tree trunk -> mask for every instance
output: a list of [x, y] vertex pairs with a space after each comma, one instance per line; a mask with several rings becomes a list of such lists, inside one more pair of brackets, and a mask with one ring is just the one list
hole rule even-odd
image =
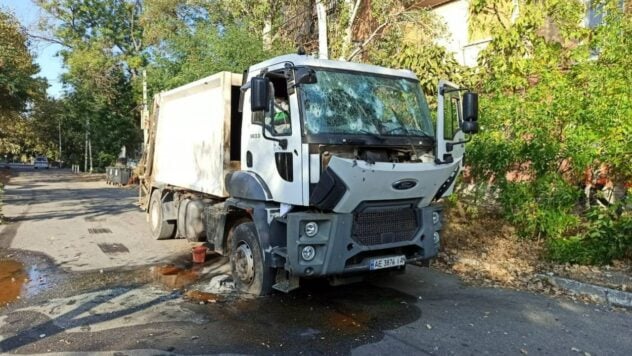
[[327, 26], [327, 16], [325, 4], [324, 5], [323, 0], [321, 0], [316, 3], [317, 10], [318, 26], [319, 50], [319, 59], [328, 59], [328, 49]]
[[91, 140], [90, 138], [88, 142], [89, 154], [89, 165], [90, 165], [89, 169], [89, 173], [92, 173], [93, 171], [93, 166], [92, 151]]
[[346, 59], [350, 52], [352, 47], [353, 32], [353, 28], [358, 11], [361, 4], [361, 0], [345, 0], [345, 3], [349, 12], [349, 19], [345, 29], [344, 34], [342, 49], [341, 59]]
[[61, 125], [61, 120], [59, 120], [58, 123], [58, 130], [59, 138], [58, 136], [59, 142], [59, 155], [58, 160], [59, 164], [59, 168], [62, 168], [62, 144]]
[[272, 48], [272, 16], [273, 15], [269, 14], [265, 17], [264, 21], [263, 32], [262, 31], [263, 49], [269, 52]]
[[85, 145], [84, 160], [84, 172], [87, 172], [88, 168], [88, 152], [89, 128], [89, 120], [90, 119], [86, 118], [85, 141]]

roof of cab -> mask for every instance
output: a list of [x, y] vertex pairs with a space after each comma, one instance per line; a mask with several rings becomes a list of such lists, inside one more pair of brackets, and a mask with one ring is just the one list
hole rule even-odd
[[263, 62], [254, 65], [250, 67], [250, 71], [256, 71], [276, 65], [289, 62], [296, 66], [305, 66], [327, 68], [361, 72], [406, 78], [415, 80], [419, 80], [411, 70], [393, 69], [373, 65], [346, 61], [330, 60], [320, 59], [305, 55], [289, 54], [272, 58]]

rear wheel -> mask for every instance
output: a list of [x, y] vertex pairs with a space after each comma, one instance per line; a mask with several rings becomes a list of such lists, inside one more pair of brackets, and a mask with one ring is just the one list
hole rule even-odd
[[163, 214], [161, 198], [161, 192], [157, 189], [153, 191], [150, 200], [149, 215], [149, 219], [152, 235], [155, 239], [160, 240], [172, 238], [174, 234], [175, 228], [175, 223], [171, 222], [171, 223], [165, 220]]
[[230, 260], [233, 278], [235, 285], [239, 291], [258, 296], [269, 294], [272, 289], [274, 270], [264, 265], [263, 257], [254, 223], [250, 222], [242, 222], [235, 226], [231, 231], [228, 238], [229, 245], [231, 249], [230, 256]]

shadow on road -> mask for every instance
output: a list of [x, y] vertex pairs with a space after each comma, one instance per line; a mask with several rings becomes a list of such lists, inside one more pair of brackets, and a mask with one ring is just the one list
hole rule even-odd
[[[98, 297], [78, 306], [74, 309], [60, 316], [25, 330], [20, 331], [16, 335], [0, 341], [0, 351], [7, 352], [57, 334], [63, 332], [67, 329], [84, 326], [124, 317], [125, 316], [140, 311], [157, 304], [180, 297], [178, 292], [173, 292], [140, 304], [135, 305], [119, 310], [103, 314], [97, 314], [76, 318], [79, 316], [91, 310], [101, 304], [117, 297], [129, 291], [130, 289], [120, 288], [118, 289], [108, 290]], [[61, 328], [59, 325], [65, 325]]]
[[[13, 178], [10, 185], [6, 187], [4, 197], [5, 204], [18, 207], [33, 205], [38, 206], [38, 210], [28, 214], [23, 214], [15, 217], [10, 221], [33, 221], [53, 219], [67, 220], [88, 215], [93, 217], [104, 216], [116, 216], [131, 211], [137, 211], [137, 207], [133, 204], [136, 199], [136, 189], [112, 189], [104, 185], [86, 188], [82, 183], [89, 182], [98, 182], [104, 178], [99, 175], [86, 177], [73, 175], [63, 169], [62, 171], [29, 172], [28, 176], [19, 174]], [[46, 204], [55, 205], [54, 209], [46, 210]], [[82, 209], [77, 209], [77, 205], [81, 205]], [[56, 186], [50, 186], [51, 182]]]

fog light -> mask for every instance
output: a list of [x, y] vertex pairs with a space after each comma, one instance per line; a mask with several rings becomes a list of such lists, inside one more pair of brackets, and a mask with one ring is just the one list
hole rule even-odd
[[440, 219], [440, 217], [439, 213], [435, 211], [435, 212], [432, 213], [432, 219], [434, 225], [435, 223], [435, 225], [439, 223]]
[[434, 232], [433, 236], [434, 242], [434, 243], [438, 245], [440, 241], [440, 236], [438, 232]]
[[305, 226], [305, 233], [308, 237], [312, 237], [316, 235], [318, 232], [318, 224], [315, 222], [308, 222]]
[[311, 261], [315, 256], [315, 251], [314, 247], [310, 246], [304, 246], [301, 253], [303, 259], [307, 261]]

